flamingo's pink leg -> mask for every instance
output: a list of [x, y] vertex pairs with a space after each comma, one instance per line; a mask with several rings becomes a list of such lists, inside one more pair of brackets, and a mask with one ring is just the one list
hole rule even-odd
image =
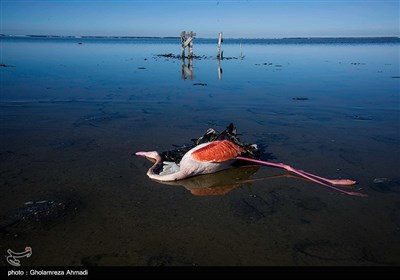
[[[285, 164], [279, 163], [273, 163], [271, 162], [258, 160], [239, 156], [236, 159], [248, 161], [271, 166], [282, 168], [294, 173], [309, 180], [337, 191], [344, 193], [348, 195], [355, 196], [366, 197], [367, 195], [360, 193], [354, 192], [350, 192], [331, 186], [312, 177], [310, 176], [313, 176], [317, 178], [322, 178], [318, 176], [309, 174], [293, 168], [292, 167]], [[324, 178], [322, 179], [326, 181], [330, 181], [329, 180]], [[337, 180], [332, 180], [335, 181]]]
[[346, 186], [350, 186], [356, 184], [356, 181], [351, 180], [347, 179], [329, 179], [322, 177], [306, 172], [302, 170], [298, 170], [302, 173], [313, 177], [327, 182], [333, 185], [336, 185], [341, 186], [339, 185]]

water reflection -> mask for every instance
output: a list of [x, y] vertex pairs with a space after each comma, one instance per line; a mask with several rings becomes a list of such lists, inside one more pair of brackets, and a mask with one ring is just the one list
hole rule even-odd
[[188, 58], [188, 63], [186, 66], [186, 58], [184, 57], [183, 56], [181, 61], [182, 63], [182, 67], [181, 76], [183, 80], [189, 79], [192, 80], [194, 79], [193, 68], [193, 59], [192, 57]]
[[217, 67], [218, 71], [218, 80], [221, 80], [222, 78], [222, 70], [220, 60], [220, 58], [217, 58], [217, 63], [218, 69]]
[[[194, 74], [213, 86], [195, 87], [182, 80], [178, 60], [170, 57], [149, 58], [154, 54], [174, 52], [181, 45], [147, 42], [82, 39], [83, 43], [49, 40], [14, 42], [1, 39], [2, 63], [17, 67], [1, 67], [0, 183], [3, 191], [0, 200], [1, 217], [11, 212], [31, 218], [11, 225], [11, 234], [0, 234], [0, 243], [7, 249], [30, 245], [41, 250], [40, 254], [33, 254], [28, 265], [230, 265], [371, 265], [400, 264], [400, 214], [398, 173], [399, 159], [399, 79], [393, 78], [399, 76], [398, 45], [317, 45], [301, 44], [279, 45], [245, 44], [243, 61], [225, 59], [220, 62], [225, 72], [224, 81], [216, 82], [215, 44], [199, 45], [210, 58], [195, 59]], [[283, 172], [263, 167], [252, 175], [238, 180], [240, 168], [171, 183], [179, 186], [154, 185], [137, 167], [145, 171], [145, 163], [129, 162], [127, 154], [138, 147], [166, 148], [167, 143], [176, 143], [209, 124], [221, 129], [228, 121], [235, 121], [249, 141], [253, 140], [286, 161], [329, 175], [349, 175], [358, 180], [370, 196], [367, 200], [342, 196], [312, 184], [294, 180], [268, 180], [261, 177]], [[237, 53], [238, 44], [225, 44], [224, 54]], [[44, 220], [36, 221], [37, 213], [27, 211], [38, 207], [49, 212], [38, 213]], [[25, 201], [42, 202], [46, 203], [23, 205]], [[293, 100], [292, 97], [305, 97], [309, 100]], [[0, 264], [7, 265], [4, 255]]]
[[236, 168], [232, 168], [215, 173], [210, 174], [206, 174], [193, 177], [178, 181], [164, 182], [156, 181], [163, 184], [183, 186], [194, 195], [200, 196], [215, 195], [221, 195], [225, 194], [238, 187], [242, 184], [252, 180], [250, 177], [256, 173], [261, 166], [246, 165], [241, 167]]
[[157, 181], [162, 184], [169, 185], [182, 186], [186, 189], [191, 192], [192, 195], [201, 196], [220, 195], [224, 195], [246, 183], [250, 183], [258, 181], [262, 181], [286, 177], [295, 177], [287, 172], [281, 175], [271, 176], [256, 178], [250, 178], [259, 170], [260, 166], [256, 165], [246, 165], [240, 167], [232, 168], [215, 173], [201, 175], [178, 181], [163, 182]]
[[[182, 65], [181, 72], [181, 76], [182, 80], [190, 79], [191, 80], [195, 79], [195, 77], [193, 71], [193, 59], [191, 56], [190, 58], [182, 57], [181, 60], [181, 67]], [[217, 64], [218, 80], [221, 80], [223, 71], [221, 65], [221, 59], [219, 58], [217, 58]], [[186, 62], [186, 58], [187, 60], [187, 65]]]

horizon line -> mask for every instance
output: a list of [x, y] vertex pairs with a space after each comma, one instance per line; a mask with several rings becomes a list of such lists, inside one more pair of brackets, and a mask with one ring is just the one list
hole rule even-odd
[[[78, 39], [93, 38], [113, 38], [115, 39], [146, 38], [180, 39], [180, 36], [131, 36], [125, 35], [121, 36], [115, 35], [63, 35], [41, 34], [0, 34], [0, 37], [14, 37], [47, 38], [74, 38]], [[355, 38], [359, 39], [368, 38], [393, 38], [400, 39], [400, 36], [392, 35], [385, 36], [304, 36], [282, 37], [258, 37], [254, 38], [246, 37], [227, 37], [223, 39], [253, 39], [257, 40], [268, 39], [342, 39]], [[196, 37], [193, 39], [214, 39], [218, 40], [218, 37]]]

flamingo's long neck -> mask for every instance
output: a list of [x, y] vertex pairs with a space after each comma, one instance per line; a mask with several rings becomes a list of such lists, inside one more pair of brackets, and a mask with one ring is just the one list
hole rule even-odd
[[179, 171], [171, 174], [161, 175], [154, 173], [154, 169], [152, 168], [150, 168], [147, 173], [147, 176], [152, 179], [160, 181], [174, 181], [183, 179], [187, 177], [186, 173], [182, 170]]

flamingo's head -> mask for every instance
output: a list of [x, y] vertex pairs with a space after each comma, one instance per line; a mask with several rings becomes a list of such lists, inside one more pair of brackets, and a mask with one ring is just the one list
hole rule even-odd
[[161, 161], [161, 157], [157, 151], [149, 151], [145, 152], [143, 151], [139, 151], [141, 152], [136, 152], [135, 155], [140, 156], [146, 157], [148, 159], [153, 162], [157, 162]]

